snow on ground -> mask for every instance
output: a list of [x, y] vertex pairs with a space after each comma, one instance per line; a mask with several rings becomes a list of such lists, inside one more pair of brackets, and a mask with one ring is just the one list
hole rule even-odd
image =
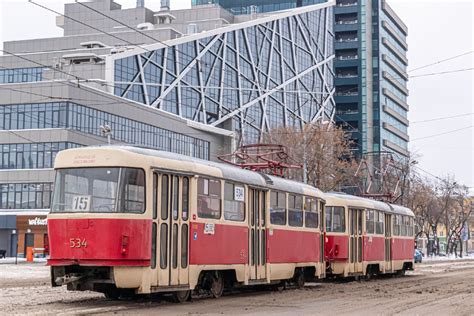
[[[36, 263], [27, 263], [23, 260], [18, 259], [19, 264], [15, 264], [15, 258], [6, 258], [8, 259], [0, 259], [0, 284], [15, 284], [13, 283], [20, 280], [25, 281], [41, 281], [49, 279], [49, 268], [50, 267], [46, 266], [44, 259], [42, 262], [38, 262], [39, 259], [35, 259]], [[11, 259], [13, 259], [13, 262], [9, 262]]]
[[[0, 258], [0, 265], [3, 264], [15, 264], [16, 262], [21, 263], [27, 263], [26, 258], [18, 258], [12, 257], [8, 257], [6, 258]], [[34, 263], [45, 263], [47, 260], [47, 258], [34, 258], [33, 264]]]
[[471, 255], [463, 255], [463, 257], [455, 257], [454, 255], [442, 256], [427, 256], [423, 257], [423, 262], [441, 261], [445, 261], [464, 260], [474, 260], [474, 254], [469, 254]]

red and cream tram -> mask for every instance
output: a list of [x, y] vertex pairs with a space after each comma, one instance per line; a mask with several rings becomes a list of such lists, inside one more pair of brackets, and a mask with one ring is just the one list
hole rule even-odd
[[328, 193], [324, 195], [326, 200], [325, 213], [325, 259], [327, 263], [328, 275], [343, 276], [362, 276], [369, 277], [374, 274], [393, 273], [403, 274], [407, 270], [413, 269], [414, 229], [413, 212], [406, 208], [369, 199], [338, 193]]
[[279, 284], [283, 281], [302, 286], [307, 278], [324, 278], [326, 268], [323, 255], [324, 237], [321, 233], [324, 193], [308, 185], [240, 169], [229, 165], [205, 161], [170, 153], [132, 147], [107, 146], [74, 149], [61, 151], [55, 161], [56, 175], [54, 197], [48, 220], [49, 225], [51, 278], [53, 286], [67, 285], [69, 290], [91, 290], [105, 293], [109, 298], [131, 293], [171, 292], [177, 301], [187, 300], [190, 290], [198, 288], [208, 290], [216, 297], [220, 296], [225, 286], [260, 284]]

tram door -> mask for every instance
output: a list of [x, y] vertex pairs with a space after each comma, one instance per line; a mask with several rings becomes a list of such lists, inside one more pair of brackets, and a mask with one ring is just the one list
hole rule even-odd
[[156, 264], [158, 271], [158, 286], [174, 286], [185, 285], [189, 283], [188, 269], [189, 217], [189, 190], [190, 178], [186, 176], [181, 176], [170, 174], [155, 175], [154, 177], [158, 177], [157, 189], [156, 210], [157, 223], [156, 236], [157, 239], [156, 246], [157, 257]]
[[363, 215], [363, 211], [359, 209], [349, 209], [349, 260], [351, 267], [350, 271], [355, 272], [362, 272], [363, 268], [362, 259], [362, 229]]
[[392, 228], [392, 224], [391, 219], [392, 221], [392, 216], [389, 214], [385, 214], [385, 267], [387, 271], [391, 271], [392, 269], [392, 263], [391, 244]]
[[265, 227], [266, 205], [266, 192], [261, 190], [253, 189], [249, 189], [249, 256], [250, 280], [260, 280], [266, 278], [266, 231]]

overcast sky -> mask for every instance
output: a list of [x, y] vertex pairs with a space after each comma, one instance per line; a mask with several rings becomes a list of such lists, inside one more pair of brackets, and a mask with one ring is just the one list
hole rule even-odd
[[[434, 175], [442, 177], [449, 175], [454, 176], [459, 183], [474, 187], [474, 100], [473, 96], [474, 82], [474, 71], [463, 71], [452, 73], [415, 77], [421, 75], [472, 68], [474, 64], [473, 22], [474, 10], [473, 0], [387, 0], [392, 7], [405, 22], [409, 28], [408, 45], [409, 70], [413, 69], [466, 53], [464, 56], [421, 69], [409, 72], [410, 78], [409, 85], [410, 95], [408, 99], [410, 106], [409, 118], [410, 122], [409, 134], [411, 139], [410, 150], [418, 156], [418, 167]], [[61, 36], [63, 31], [55, 26], [55, 15], [23, 0], [0, 0], [0, 42], [24, 39]], [[64, 3], [74, 1], [56, 0], [36, 0], [40, 3], [58, 11], [62, 11]], [[171, 0], [172, 9], [185, 8], [190, 6], [190, 0]], [[159, 10], [160, 0], [145, 0], [146, 6], [151, 9]], [[125, 7], [135, 6], [136, 0], [115, 0]]]

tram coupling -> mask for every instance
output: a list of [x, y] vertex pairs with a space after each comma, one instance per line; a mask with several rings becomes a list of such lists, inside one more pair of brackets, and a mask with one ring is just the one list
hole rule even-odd
[[71, 283], [76, 282], [84, 278], [86, 276], [82, 274], [72, 273], [71, 274], [67, 274], [60, 277], [56, 277], [55, 280], [54, 279], [56, 285], [60, 286]]

